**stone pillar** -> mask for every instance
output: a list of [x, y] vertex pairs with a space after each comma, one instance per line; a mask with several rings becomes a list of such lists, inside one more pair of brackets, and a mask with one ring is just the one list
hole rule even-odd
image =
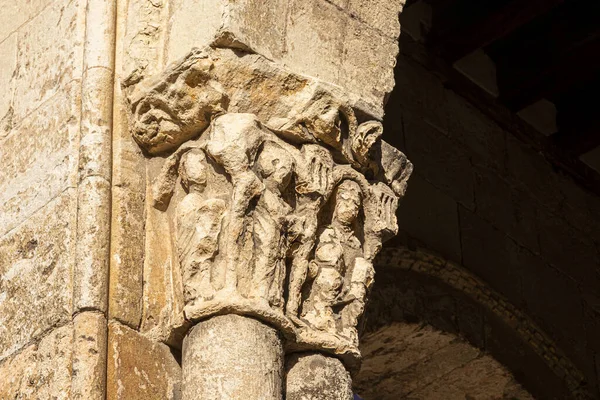
[[323, 83], [293, 73], [259, 55], [228, 48], [221, 41], [206, 49], [194, 49], [158, 77], [131, 76], [122, 84], [130, 105], [130, 128], [133, 137], [149, 159], [152, 188], [148, 192], [150, 206], [170, 219], [169, 230], [159, 234], [173, 246], [174, 260], [182, 290], [179, 294], [186, 323], [172, 328], [179, 331], [193, 325], [183, 341], [183, 400], [210, 399], [280, 399], [283, 395], [283, 345], [290, 356], [288, 399], [350, 399], [351, 381], [346, 369], [355, 369], [360, 363], [357, 329], [374, 276], [373, 261], [383, 242], [398, 231], [395, 212], [413, 167], [404, 155], [381, 140], [382, 124], [356, 112], [358, 101]]
[[257, 320], [247, 317], [231, 314], [222, 316], [216, 316], [197, 324], [188, 332], [183, 345], [183, 400], [214, 399], [253, 399], [276, 400], [283, 399], [283, 368], [284, 354], [280, 335], [278, 331]]
[[319, 353], [313, 352], [307, 353], [294, 353], [287, 357], [286, 364], [286, 400], [353, 400], [352, 381], [349, 373], [339, 359]]

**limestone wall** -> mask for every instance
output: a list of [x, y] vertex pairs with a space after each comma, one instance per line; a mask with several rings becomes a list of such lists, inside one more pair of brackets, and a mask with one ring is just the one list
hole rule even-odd
[[0, 398], [13, 398], [17, 394], [34, 398], [69, 398], [71, 383], [71, 366], [73, 335], [73, 290], [77, 213], [77, 177], [85, 14], [85, 9], [81, 2], [57, 1], [0, 2], [0, 88], [0, 159], [2, 163], [0, 176], [0, 322]]
[[600, 285], [600, 199], [578, 186], [568, 177], [557, 171], [541, 155], [530, 149], [481, 113], [476, 107], [445, 87], [439, 79], [402, 50], [396, 69], [396, 86], [386, 109], [384, 137], [407, 154], [416, 167], [399, 212], [400, 234], [395, 243], [411, 247], [424, 246], [467, 268], [535, 320], [572, 359], [585, 374], [592, 392], [597, 396], [600, 325], [598, 289]]
[[103, 233], [108, 232], [107, 209], [110, 170], [105, 168], [111, 152], [104, 139], [110, 136], [110, 115], [104, 111], [112, 100], [112, 68], [110, 52], [111, 40], [110, 17], [112, 11], [101, 2], [56, 1], [0, 1], [0, 159], [2, 164], [0, 178], [0, 398], [100, 398], [104, 390], [104, 374], [106, 323], [103, 314], [105, 308], [107, 242]]

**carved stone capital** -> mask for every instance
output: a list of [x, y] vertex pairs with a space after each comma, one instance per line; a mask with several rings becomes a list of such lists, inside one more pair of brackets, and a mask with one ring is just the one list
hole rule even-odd
[[260, 56], [227, 49], [201, 49], [195, 49], [157, 78], [130, 78], [124, 86], [130, 98], [131, 134], [148, 156], [165, 156], [162, 170], [153, 183], [152, 206], [171, 215], [174, 235], [166, 240], [172, 240], [182, 277], [185, 319], [194, 322], [216, 315], [233, 313], [258, 318], [285, 333], [290, 350], [318, 350], [332, 353], [342, 358], [351, 368], [360, 359], [357, 330], [374, 277], [373, 260], [385, 240], [397, 232], [395, 212], [413, 167], [403, 154], [381, 140], [382, 126], [379, 121], [359, 121], [351, 103], [339, 89], [287, 71]]

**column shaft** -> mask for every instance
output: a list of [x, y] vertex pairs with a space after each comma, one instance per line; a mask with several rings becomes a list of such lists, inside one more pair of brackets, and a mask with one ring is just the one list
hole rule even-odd
[[203, 400], [207, 399], [228, 400], [256, 399], [261, 400], [281, 400], [283, 391], [283, 350], [279, 333], [274, 329], [257, 320], [233, 314], [212, 317], [208, 320], [200, 322], [192, 328], [184, 340], [183, 349], [183, 400]]
[[286, 400], [352, 400], [353, 398], [351, 377], [340, 360], [334, 357], [316, 353], [301, 353], [291, 354], [286, 361], [287, 378], [286, 379]]

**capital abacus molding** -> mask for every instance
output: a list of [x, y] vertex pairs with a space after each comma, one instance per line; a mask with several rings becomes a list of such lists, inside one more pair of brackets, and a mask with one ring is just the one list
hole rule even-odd
[[[209, 47], [192, 51], [157, 77], [130, 76], [122, 85], [128, 97], [131, 134], [148, 159], [157, 157], [164, 160], [152, 186], [152, 207], [170, 216], [172, 231], [162, 233], [172, 242], [182, 284], [183, 317], [175, 320], [196, 324], [194, 336], [185, 338], [183, 365], [184, 382], [190, 381], [192, 355], [207, 342], [204, 325], [214, 316], [232, 314], [256, 319], [280, 332], [287, 352], [316, 351], [339, 357], [350, 371], [356, 369], [360, 362], [358, 327], [374, 277], [373, 261], [383, 242], [397, 232], [395, 212], [413, 167], [406, 157], [381, 139], [382, 125], [378, 120], [358, 121], [351, 100], [340, 88], [290, 72], [259, 55], [234, 49]], [[236, 379], [249, 387], [256, 383], [240, 376]], [[183, 387], [187, 397], [208, 392], [193, 392]], [[173, 332], [188, 326], [169, 326]]]

